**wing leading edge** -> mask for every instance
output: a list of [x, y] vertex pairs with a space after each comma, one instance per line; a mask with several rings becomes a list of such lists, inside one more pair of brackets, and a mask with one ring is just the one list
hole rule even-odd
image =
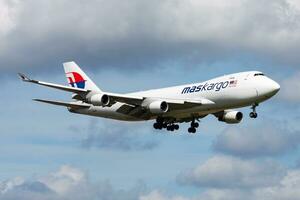
[[[102, 92], [105, 94], [115, 103], [116, 102], [124, 103], [135, 107], [139, 106], [143, 106], [144, 102], [149, 101], [163, 101], [167, 102], [170, 106], [170, 108], [177, 110], [195, 107], [198, 106], [215, 104], [214, 102], [208, 99], [203, 98], [198, 100], [192, 99], [176, 99], [156, 97], [138, 96], [127, 95], [125, 94], [108, 93]], [[80, 88], [73, 87], [67, 86], [51, 83], [31, 79], [27, 76], [19, 72], [18, 74], [22, 81], [36, 84], [56, 89], [60, 90], [74, 93], [78, 94], [84, 98], [93, 91]], [[73, 102], [69, 103], [46, 100], [34, 99], [37, 101], [48, 103], [56, 105], [67, 106], [75, 106]], [[86, 103], [84, 107], [91, 104]]]
[[88, 90], [79, 88], [78, 88], [67, 86], [51, 83], [40, 81], [32, 79], [31, 79], [27, 76], [21, 73], [18, 73], [18, 74], [22, 81], [27, 82], [33, 83], [35, 84], [42, 85], [48, 87], [65, 91], [70, 92], [76, 93], [79, 94], [86, 94], [91, 91]]

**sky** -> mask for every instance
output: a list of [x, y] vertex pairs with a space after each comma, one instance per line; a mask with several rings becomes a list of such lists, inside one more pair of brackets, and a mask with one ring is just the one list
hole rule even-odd
[[[115, 0], [72, 1], [68, 0], [0, 0], [0, 78], [1, 82], [0, 119], [0, 200], [30, 199], [55, 200], [67, 199], [134, 200], [225, 200], [245, 199], [249, 200], [264, 199], [296, 200], [300, 195], [300, 124], [300, 68], [300, 4], [298, 0], [213, 0], [209, 1], [189, 0], [133, 0], [129, 1]], [[37, 79], [67, 85], [62, 65], [65, 61], [76, 61], [103, 91], [123, 93], [203, 81], [220, 75], [250, 70], [258, 70], [280, 83], [282, 89], [275, 97], [259, 105], [257, 109], [259, 117], [255, 120], [247, 117], [251, 108], [240, 108], [245, 116], [242, 123], [233, 125], [218, 122], [214, 115], [202, 119], [196, 135], [187, 133], [188, 124], [182, 124], [179, 131], [175, 133], [154, 130], [151, 122], [123, 122], [68, 113], [65, 108], [33, 102], [32, 98], [41, 98], [68, 101], [71, 94], [20, 82], [16, 73], [23, 72]]]

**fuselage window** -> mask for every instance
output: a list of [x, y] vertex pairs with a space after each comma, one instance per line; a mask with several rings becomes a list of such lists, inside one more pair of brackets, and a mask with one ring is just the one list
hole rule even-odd
[[266, 76], [262, 73], [257, 73], [255, 74], [253, 75], [255, 76]]

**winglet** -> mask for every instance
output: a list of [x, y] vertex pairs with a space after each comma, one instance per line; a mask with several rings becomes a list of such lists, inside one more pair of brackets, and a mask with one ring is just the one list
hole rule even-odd
[[37, 81], [33, 80], [28, 77], [24, 74], [20, 73], [18, 73], [18, 75], [22, 81], [27, 82], [39, 82]]

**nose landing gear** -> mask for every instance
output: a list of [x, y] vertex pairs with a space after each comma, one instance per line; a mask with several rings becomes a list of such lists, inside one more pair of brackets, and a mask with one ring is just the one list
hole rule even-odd
[[254, 104], [253, 104], [251, 108], [252, 109], [252, 113], [251, 111], [249, 115], [250, 117], [251, 118], [257, 118], [258, 115], [256, 111], [256, 107], [259, 105], [256, 103]]

